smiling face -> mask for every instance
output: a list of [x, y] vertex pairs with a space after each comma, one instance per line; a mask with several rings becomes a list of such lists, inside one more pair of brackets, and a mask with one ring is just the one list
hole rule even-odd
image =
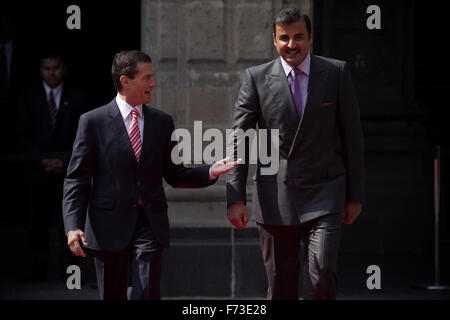
[[274, 44], [281, 57], [290, 65], [296, 67], [305, 59], [309, 51], [309, 49], [312, 43], [312, 32], [308, 35], [305, 21], [301, 20], [288, 25], [276, 24], [275, 29], [276, 33], [273, 36]]
[[119, 93], [125, 96], [127, 101], [131, 106], [135, 106], [141, 104], [148, 104], [151, 99], [151, 93], [153, 89], [156, 85], [154, 80], [154, 76], [151, 63], [143, 62], [138, 62], [136, 66], [136, 73], [132, 79], [124, 75], [120, 76], [120, 80], [123, 90]]

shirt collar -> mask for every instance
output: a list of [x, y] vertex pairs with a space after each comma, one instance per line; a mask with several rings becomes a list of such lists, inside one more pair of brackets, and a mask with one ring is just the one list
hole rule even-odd
[[[308, 76], [309, 76], [310, 72], [310, 67], [311, 59], [309, 51], [307, 55], [307, 56], [299, 66], [297, 66], [302, 72]], [[281, 62], [286, 76], [288, 76], [291, 71], [294, 67], [290, 65], [280, 56]]]
[[54, 96], [58, 95], [62, 90], [63, 86], [63, 82], [61, 82], [58, 86], [54, 88], [50, 88], [46, 83], [47, 82], [43, 81], [43, 84], [47, 97], [50, 95], [50, 91], [53, 91]]
[[[117, 94], [116, 98], [116, 102], [122, 115], [123, 119], [126, 119], [132, 111], [133, 107], [126, 102], [121, 98], [119, 94]], [[142, 112], [142, 104], [141, 104], [134, 107], [138, 112], [139, 113], [139, 117], [142, 117], [143, 113]]]

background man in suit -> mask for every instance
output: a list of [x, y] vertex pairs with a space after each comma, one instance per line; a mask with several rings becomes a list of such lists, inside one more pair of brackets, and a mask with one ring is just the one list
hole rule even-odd
[[74, 258], [66, 247], [63, 231], [63, 221], [61, 217], [61, 207], [63, 182], [77, 128], [79, 118], [82, 113], [86, 111], [85, 91], [71, 87], [64, 83], [65, 67], [61, 56], [56, 53], [47, 53], [40, 59], [40, 73], [42, 81], [36, 85], [26, 90], [20, 95], [19, 104], [18, 129], [20, 142], [23, 152], [30, 158], [25, 167], [25, 172], [27, 195], [27, 210], [29, 214], [29, 247], [33, 255], [31, 271], [27, 280], [45, 280], [47, 276], [47, 262], [49, 258], [48, 245], [48, 228], [56, 226], [59, 239], [57, 247], [59, 252], [57, 260], [60, 264], [59, 268], [60, 276], [64, 278], [66, 267], [74, 262]]
[[[311, 21], [297, 9], [284, 9], [274, 19], [273, 43], [281, 57], [265, 64], [249, 68], [244, 72], [241, 89], [234, 109], [233, 128], [246, 130], [257, 125], [263, 129], [279, 129], [279, 172], [274, 175], [261, 175], [261, 162], [257, 167], [252, 206], [252, 213], [259, 229], [262, 252], [269, 284], [268, 299], [298, 299], [299, 252], [300, 240], [304, 241], [308, 272], [304, 282], [306, 289], [304, 299], [335, 299], [337, 281], [336, 268], [341, 222], [351, 224], [360, 214], [363, 195], [363, 145], [358, 106], [346, 62], [313, 55], [309, 52], [312, 41]], [[248, 164], [241, 164], [230, 174], [227, 183], [228, 220], [235, 226], [240, 229], [247, 224], [246, 195], [246, 185]]]
[[[155, 85], [150, 56], [139, 51], [122, 51], [115, 56], [112, 67], [113, 82], [118, 92], [117, 96], [108, 104], [81, 116], [72, 155], [64, 185], [63, 215], [70, 249], [76, 256], [85, 256], [79, 242], [93, 250], [99, 290], [101, 299], [143, 299], [160, 299], [161, 252], [163, 248], [169, 246], [169, 225], [166, 199], [162, 183], [163, 177], [172, 187], [204, 187], [214, 183], [218, 176], [232, 169], [238, 163], [226, 159], [218, 161], [211, 166], [200, 166], [192, 169], [172, 163], [171, 153], [176, 141], [171, 140], [174, 124], [171, 116], [145, 104], [150, 102], [151, 93]], [[130, 275], [130, 286], [127, 293], [127, 261], [131, 260]]]

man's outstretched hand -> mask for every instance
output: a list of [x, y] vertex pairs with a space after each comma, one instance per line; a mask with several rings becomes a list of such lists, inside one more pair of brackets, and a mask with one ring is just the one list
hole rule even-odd
[[242, 160], [243, 159], [238, 159], [237, 161], [233, 161], [230, 157], [227, 157], [227, 158], [217, 161], [211, 166], [210, 172], [210, 176], [214, 179], [219, 176], [231, 170], [237, 166]]
[[231, 224], [235, 226], [236, 228], [241, 229], [245, 227], [248, 221], [248, 215], [246, 207], [244, 203], [240, 202], [236, 202], [228, 206], [227, 211], [227, 217]]

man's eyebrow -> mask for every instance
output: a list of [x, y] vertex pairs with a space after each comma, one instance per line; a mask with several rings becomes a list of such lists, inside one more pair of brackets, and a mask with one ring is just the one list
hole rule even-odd
[[[306, 34], [302, 32], [298, 32], [300, 33], [297, 33], [293, 36], [299, 36], [299, 35], [303, 36]], [[284, 33], [283, 34], [279, 34], [279, 37], [286, 37], [286, 36], [288, 37], [289, 35]]]

